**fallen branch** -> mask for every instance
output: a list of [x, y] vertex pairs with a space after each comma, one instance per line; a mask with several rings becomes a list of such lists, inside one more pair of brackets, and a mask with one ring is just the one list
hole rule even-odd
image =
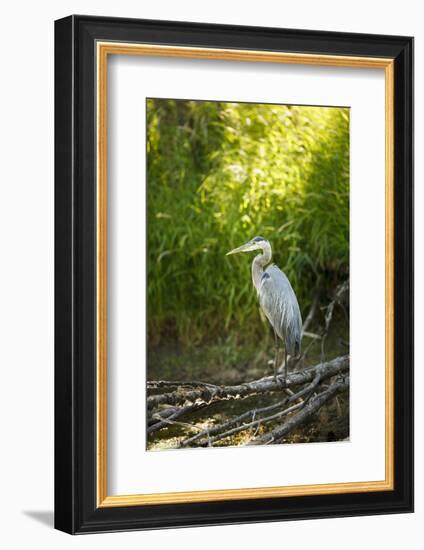
[[300, 402], [285, 409], [267, 417], [256, 420], [251, 421], [250, 423], [239, 426], [222, 433], [213, 437], [209, 438], [209, 446], [212, 446], [216, 441], [224, 439], [230, 436], [240, 432], [245, 431], [253, 427], [260, 426], [260, 425], [277, 419], [287, 415], [292, 412], [304, 406], [305, 402]]
[[208, 387], [213, 388], [218, 387], [214, 384], [200, 381], [191, 381], [193, 380], [185, 381], [173, 381], [157, 380], [155, 381], [147, 381], [147, 389], [150, 390], [173, 387], [196, 387], [194, 388], [203, 387]]
[[148, 412], [152, 417], [152, 411], [164, 405], [183, 406], [190, 404], [196, 404], [205, 403], [210, 404], [216, 401], [232, 399], [242, 399], [254, 395], [268, 393], [275, 391], [280, 391], [285, 388], [312, 382], [318, 374], [321, 381], [342, 373], [347, 372], [349, 365], [349, 356], [345, 355], [300, 371], [288, 373], [286, 381], [282, 376], [277, 376], [277, 379], [272, 376], [262, 378], [254, 381], [232, 386], [205, 386], [194, 389], [179, 387], [174, 391], [162, 394], [148, 396], [147, 401]]
[[[239, 432], [270, 421], [282, 415], [287, 414], [293, 410], [292, 408], [281, 411], [285, 406], [307, 395], [309, 397], [312, 391], [319, 385], [320, 378], [318, 373], [312, 383], [302, 389], [298, 392], [274, 404], [265, 407], [252, 409], [247, 411], [242, 414], [209, 428], [203, 430], [197, 434], [180, 442], [180, 447], [186, 447], [203, 438], [207, 438], [207, 444], [211, 446], [214, 442]], [[280, 409], [280, 412], [273, 416], [256, 418], [259, 415], [270, 412]], [[250, 418], [252, 420], [247, 424], [240, 423]], [[301, 406], [305, 406], [306, 400], [297, 405]], [[295, 409], [299, 408], [296, 404]]]
[[280, 440], [306, 421], [326, 403], [339, 394], [347, 390], [349, 386], [349, 380], [345, 379], [334, 383], [321, 393], [310, 399], [308, 403], [296, 414], [289, 419], [282, 425], [269, 432], [255, 438], [248, 443], [248, 445], [264, 445], [278, 442]]
[[159, 412], [154, 413], [148, 420], [147, 434], [153, 433], [169, 425], [169, 424], [182, 416], [199, 410], [206, 406], [206, 403], [202, 403], [198, 404], [190, 405], [183, 407], [169, 407], [164, 409]]

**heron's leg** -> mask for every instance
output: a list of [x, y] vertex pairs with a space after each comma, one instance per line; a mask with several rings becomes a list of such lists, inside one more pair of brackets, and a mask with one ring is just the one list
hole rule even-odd
[[278, 344], [278, 337], [276, 332], [274, 329], [275, 347], [275, 357], [273, 366], [274, 368], [274, 376], [275, 380], [277, 380], [278, 364], [279, 347]]
[[[287, 351], [285, 346], [284, 355], [284, 362], [282, 375], [284, 386], [286, 386], [287, 380], [287, 360], [288, 362], [287, 355]], [[290, 388], [286, 387], [285, 388], [285, 393], [286, 391], [287, 395], [292, 396], [294, 395], [294, 393]]]
[[[288, 358], [286, 348], [285, 349], [285, 356], [284, 361], [283, 374], [282, 374], [284, 382], [284, 386], [286, 386], [287, 381], [288, 365]], [[293, 391], [288, 387], [285, 387], [285, 392], [291, 397], [295, 395]], [[303, 397], [298, 397], [299, 402], [303, 402], [305, 401], [301, 398]]]
[[284, 358], [283, 373], [283, 377], [284, 383], [286, 383], [287, 377], [287, 352], [286, 347], [285, 345], [284, 352]]

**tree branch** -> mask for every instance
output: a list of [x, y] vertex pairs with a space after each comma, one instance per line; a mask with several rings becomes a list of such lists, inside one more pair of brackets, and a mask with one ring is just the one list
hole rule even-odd
[[218, 400], [233, 399], [242, 399], [253, 395], [267, 393], [274, 391], [280, 391], [285, 388], [307, 383], [312, 382], [318, 373], [321, 381], [336, 375], [347, 371], [349, 367], [349, 356], [345, 355], [334, 359], [305, 369], [300, 371], [288, 373], [286, 381], [280, 375], [276, 379], [272, 376], [262, 378], [254, 381], [232, 386], [225, 386], [203, 387], [192, 389], [187, 389], [179, 386], [175, 391], [167, 393], [148, 396], [147, 401], [147, 406], [150, 413], [154, 409], [162, 405], [187, 406], [188, 403], [197, 404], [203, 402], [209, 404]]
[[[305, 396], [309, 397], [312, 391], [318, 386], [320, 379], [319, 374], [317, 374], [311, 384], [308, 385], [293, 395], [266, 407], [251, 409], [235, 417], [209, 428], [203, 430], [197, 434], [180, 442], [180, 447], [186, 447], [192, 444], [196, 441], [203, 438], [207, 438], [207, 444], [210, 445], [217, 441], [235, 433], [249, 429], [249, 427], [258, 426], [263, 423], [268, 422], [280, 416], [291, 412], [292, 408], [281, 411], [285, 406]], [[271, 412], [280, 409], [276, 416], [266, 417], [261, 417], [256, 420], [256, 416]], [[238, 424], [250, 418], [251, 420], [249, 423], [240, 425]], [[298, 406], [304, 406], [306, 401], [302, 401]], [[231, 429], [233, 427], [238, 425], [238, 427]], [[296, 409], [299, 408], [296, 404]]]
[[281, 439], [287, 435], [297, 427], [305, 422], [327, 402], [333, 398], [338, 394], [347, 390], [349, 386], [349, 379], [344, 379], [346, 380], [336, 382], [330, 385], [326, 390], [314, 397], [296, 414], [289, 419], [282, 425], [265, 434], [255, 438], [248, 443], [248, 445], [264, 445], [278, 442]]
[[342, 304], [344, 296], [349, 290], [349, 280], [346, 280], [336, 288], [333, 300], [326, 306], [325, 311], [325, 325], [322, 336], [321, 343], [321, 361], [325, 360], [324, 359], [324, 349], [331, 322], [333, 317], [334, 309], [336, 304]]
[[195, 412], [203, 408], [208, 404], [204, 403], [200, 403], [198, 404], [190, 405], [183, 407], [169, 407], [159, 412], [154, 413], [148, 420], [147, 435], [155, 432], [170, 424], [182, 416], [188, 413]]
[[303, 335], [307, 334], [307, 331], [315, 315], [319, 302], [320, 293], [319, 288], [315, 293], [310, 310], [303, 324], [302, 329], [302, 333]]

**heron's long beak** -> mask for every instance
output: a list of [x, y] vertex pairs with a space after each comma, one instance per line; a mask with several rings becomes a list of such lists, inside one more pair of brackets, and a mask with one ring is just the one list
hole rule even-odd
[[252, 251], [257, 249], [259, 247], [255, 244], [250, 241], [249, 242], [242, 245], [230, 251], [225, 255], [230, 255], [241, 252], [247, 252]]

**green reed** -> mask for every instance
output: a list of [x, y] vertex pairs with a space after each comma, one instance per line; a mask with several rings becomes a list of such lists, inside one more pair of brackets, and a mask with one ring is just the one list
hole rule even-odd
[[274, 260], [287, 274], [298, 296], [302, 311], [306, 315], [316, 285], [328, 290], [347, 277], [349, 269], [349, 108], [337, 108], [227, 103], [153, 99], [147, 102], [148, 291], [148, 331], [150, 343], [177, 342], [184, 345], [205, 343], [227, 338], [241, 344], [264, 330], [257, 309], [257, 301], [250, 277], [251, 255], [225, 257], [226, 252], [257, 235], [270, 239], [274, 253]]

